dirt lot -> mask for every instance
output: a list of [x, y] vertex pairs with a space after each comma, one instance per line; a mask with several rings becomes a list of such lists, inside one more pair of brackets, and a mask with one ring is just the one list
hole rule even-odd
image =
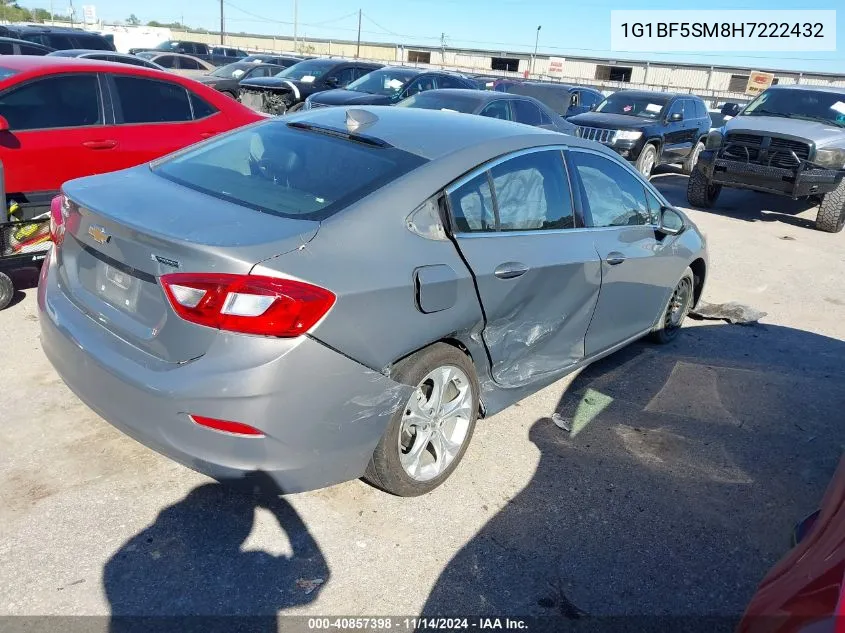
[[[255, 509], [251, 497], [232, 493], [121, 435], [76, 400], [59, 380], [40, 351], [34, 289], [0, 315], [0, 347], [4, 373], [0, 412], [0, 614], [85, 614], [181, 612], [367, 614], [467, 613], [550, 614], [578, 610], [591, 614], [739, 614], [766, 570], [786, 551], [792, 523], [815, 508], [845, 446], [845, 237], [808, 230], [816, 212], [793, 202], [752, 193], [724, 191], [718, 212], [690, 212], [710, 240], [711, 267], [705, 299], [715, 303], [736, 300], [769, 313], [760, 326], [740, 327], [712, 321], [691, 323], [678, 342], [664, 348], [639, 343], [479, 424], [464, 462], [447, 484], [426, 497], [410, 500], [388, 497], [358, 480]], [[669, 171], [653, 180], [676, 204], [684, 205], [686, 178]], [[555, 410], [575, 419], [576, 432], [568, 435], [549, 420]]]

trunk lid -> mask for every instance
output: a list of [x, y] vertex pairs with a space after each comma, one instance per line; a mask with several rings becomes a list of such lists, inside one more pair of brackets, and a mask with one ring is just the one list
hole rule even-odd
[[126, 342], [159, 359], [170, 362], [182, 362], [202, 356], [218, 334], [218, 330], [190, 323], [179, 318], [171, 308], [159, 280], [160, 275], [177, 272], [206, 272], [247, 274], [257, 262], [295, 249], [313, 238], [319, 227], [319, 222], [284, 218], [244, 207], [198, 192], [155, 175], [146, 164], [123, 172], [71, 181], [63, 189], [72, 202], [65, 223], [65, 238], [56, 253], [62, 291], [85, 313]]

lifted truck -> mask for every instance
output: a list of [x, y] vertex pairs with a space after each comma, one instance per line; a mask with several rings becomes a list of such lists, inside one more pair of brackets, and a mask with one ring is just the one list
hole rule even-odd
[[817, 199], [819, 203], [816, 224], [818, 230], [833, 233], [841, 231], [845, 225], [845, 88], [794, 85], [771, 87], [755, 99], [737, 116], [720, 128], [711, 131], [688, 182], [687, 197], [691, 205], [704, 208], [714, 207], [723, 186], [747, 189], [798, 198]]

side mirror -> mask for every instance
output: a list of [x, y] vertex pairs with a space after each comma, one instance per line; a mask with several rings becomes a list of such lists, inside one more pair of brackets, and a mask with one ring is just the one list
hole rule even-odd
[[598, 104], [593, 103], [595, 104], [590, 105], [589, 110], [591, 111], [595, 111], [598, 105]]
[[738, 115], [740, 110], [739, 104], [730, 102], [724, 104], [721, 109], [721, 114], [727, 116], [734, 117]]
[[660, 214], [659, 231], [667, 235], [678, 235], [684, 230], [685, 226], [683, 217], [675, 210], [670, 207], [661, 207]]
[[668, 120], [670, 122], [677, 122], [683, 120], [683, 114], [678, 112], [676, 112], [669, 115]]
[[6, 118], [1, 115], [0, 116], [0, 132], [5, 132], [10, 130], [10, 127], [8, 122]]

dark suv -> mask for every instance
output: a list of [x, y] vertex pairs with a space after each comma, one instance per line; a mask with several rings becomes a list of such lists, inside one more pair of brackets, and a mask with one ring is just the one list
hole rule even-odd
[[100, 34], [73, 28], [61, 27], [9, 24], [0, 27], [0, 36], [23, 40], [45, 46], [55, 50], [82, 49], [116, 51], [115, 47], [112, 41]]
[[604, 99], [604, 95], [596, 89], [559, 83], [528, 81], [499, 80], [494, 83], [493, 90], [535, 98], [565, 118], [589, 111]]
[[340, 59], [318, 58], [300, 62], [271, 77], [251, 78], [241, 82], [241, 102], [254, 110], [273, 115], [278, 115], [296, 111], [303, 107], [306, 98], [318, 92], [345, 87], [360, 77], [382, 67], [382, 64]]
[[815, 228], [835, 234], [845, 228], [845, 88], [799, 85], [773, 86], [765, 91], [744, 108], [741, 113], [710, 133], [706, 140], [706, 148], [688, 182], [687, 198], [692, 205], [707, 208], [714, 205], [723, 186], [773, 193], [794, 198], [811, 198], [819, 202]]
[[241, 61], [249, 55], [245, 52], [239, 49], [225, 46], [212, 46], [210, 53], [210, 62], [216, 66], [221, 66], [236, 62]]
[[129, 50], [130, 54], [147, 51], [156, 51], [177, 53], [190, 55], [211, 63], [211, 52], [210, 48], [207, 44], [199, 42], [174, 40], [167, 40], [152, 48], [133, 48]]
[[702, 99], [694, 95], [624, 90], [612, 94], [595, 107], [594, 111], [572, 116], [569, 120], [577, 126], [576, 135], [603, 143], [634, 164], [646, 178], [650, 177], [654, 167], [660, 164], [681, 163], [685, 173], [690, 173], [704, 148], [704, 142], [710, 129], [711, 123], [707, 108]]

